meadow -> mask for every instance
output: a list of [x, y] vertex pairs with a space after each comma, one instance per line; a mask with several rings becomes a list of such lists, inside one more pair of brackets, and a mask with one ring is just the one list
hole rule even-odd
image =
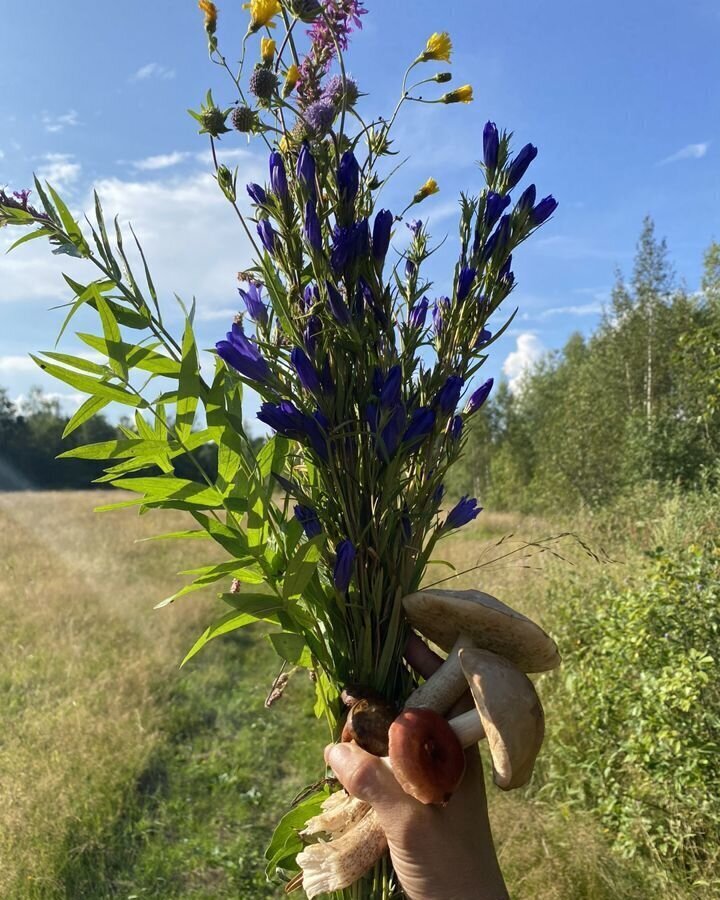
[[[182, 523], [129, 510], [95, 515], [92, 507], [107, 500], [102, 492], [0, 493], [0, 621], [0, 897], [10, 900], [54, 900], [58, 898], [267, 898], [285, 896], [278, 886], [265, 883], [262, 854], [278, 814], [301, 788], [322, 775], [321, 749], [329, 737], [312, 713], [313, 688], [304, 673], [293, 677], [283, 698], [269, 710], [263, 704], [277, 670], [277, 658], [259, 627], [214, 641], [181, 670], [178, 666], [187, 649], [220, 607], [212, 593], [191, 595], [160, 611], [152, 607], [183, 583], [173, 573], [208, 560], [210, 544], [142, 541]], [[491, 788], [491, 814], [503, 866], [514, 900], [716, 897], [711, 881], [686, 884], [663, 861], [640, 855], [629, 858], [612, 848], [613, 836], [601, 819], [553, 790], [552, 772], [541, 772], [529, 792], [505, 795]], [[626, 581], [645, 548], [713, 527], [709, 506], [692, 522], [670, 500], [664, 513], [648, 501], [646, 514], [581, 522], [577, 530], [614, 561], [594, 561], [569, 537], [558, 546], [565, 560], [540, 552], [496, 562], [455, 580], [451, 585], [482, 587], [537, 619], [554, 631], [554, 598], [582, 584], [589, 595], [607, 580]], [[556, 530], [543, 520], [508, 514], [483, 514], [475, 525], [447, 543], [441, 555], [461, 570], [501, 555], [510, 544], [495, 545], [504, 534], [535, 541]], [[537, 682], [548, 707], [548, 747], [574, 727], [551, 676]]]

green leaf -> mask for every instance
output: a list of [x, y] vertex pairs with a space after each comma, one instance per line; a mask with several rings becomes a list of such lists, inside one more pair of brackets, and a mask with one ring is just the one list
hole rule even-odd
[[274, 832], [270, 843], [265, 853], [265, 857], [268, 861], [266, 869], [266, 878], [273, 879], [276, 875], [278, 869], [289, 871], [298, 871], [299, 867], [296, 861], [297, 854], [302, 850], [304, 845], [299, 833], [307, 824], [309, 820], [321, 812], [323, 803], [330, 795], [330, 789], [325, 785], [321, 790], [312, 793], [296, 805], [284, 815], [278, 824]]
[[176, 418], [175, 428], [180, 440], [186, 439], [191, 433], [200, 392], [199, 367], [196, 344], [191, 324], [189, 318], [186, 322], [182, 346], [182, 358], [180, 369]]
[[52, 229], [45, 228], [41, 228], [24, 235], [11, 244], [5, 253], [9, 253], [22, 244], [41, 237], [47, 236], [53, 233]]
[[87, 394], [105, 398], [109, 401], [115, 401], [131, 407], [147, 407], [147, 403], [143, 398], [120, 387], [49, 363], [31, 354], [31, 358], [35, 361], [38, 366], [52, 376]]
[[110, 366], [116, 374], [127, 382], [128, 376], [128, 365], [125, 354], [122, 350], [123, 344], [119, 327], [113, 311], [107, 302], [95, 287], [94, 294], [95, 304], [101, 320], [106, 342], [106, 350], [109, 360]]
[[[136, 368], [156, 374], [168, 377], [177, 377], [180, 372], [180, 362], [156, 352], [150, 347], [121, 342], [118, 346], [118, 351], [123, 354], [130, 368]], [[87, 345], [104, 354], [109, 355], [108, 343], [104, 338], [86, 333], [78, 333], [78, 337]]]
[[300, 664], [307, 668], [311, 663], [311, 655], [304, 638], [300, 635], [289, 632], [277, 632], [268, 634], [267, 637], [278, 655], [290, 664]]
[[105, 398], [93, 396], [84, 401], [77, 411], [73, 415], [65, 427], [62, 435], [63, 439], [107, 406], [110, 401]]
[[283, 595], [286, 600], [295, 599], [300, 597], [315, 573], [322, 556], [322, 549], [326, 540], [324, 535], [320, 535], [300, 545], [295, 554], [288, 565], [283, 587]]
[[273, 621], [273, 616], [269, 602], [268, 609], [261, 614], [254, 614], [232, 610], [225, 614], [215, 623], [207, 628], [198, 639], [182, 661], [181, 666], [183, 666], [205, 646], [209, 641], [262, 620]]
[[222, 497], [214, 487], [209, 487], [189, 480], [168, 476], [157, 476], [119, 479], [112, 483], [116, 487], [145, 494], [144, 502], [148, 504], [175, 508], [186, 509], [194, 507], [209, 508], [218, 508], [222, 506]]
[[65, 203], [49, 183], [46, 185], [59, 214], [65, 231], [75, 247], [82, 256], [86, 257], [90, 255], [90, 249], [83, 235], [78, 223], [75, 221]]

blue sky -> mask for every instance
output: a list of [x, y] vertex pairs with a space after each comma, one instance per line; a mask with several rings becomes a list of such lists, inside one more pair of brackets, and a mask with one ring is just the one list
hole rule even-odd
[[[561, 203], [555, 218], [517, 254], [515, 269], [519, 284], [510, 301], [521, 309], [511, 331], [496, 345], [485, 371], [512, 378], [544, 349], [560, 347], [573, 330], [592, 331], [619, 267], [628, 272], [643, 216], [650, 213], [669, 245], [676, 270], [692, 290], [698, 284], [703, 248], [720, 234], [720, 141], [717, 94], [720, 77], [720, 5], [714, 0], [607, 0], [602, 4], [568, 2], [505, 4], [455, 0], [441, 4], [427, 0], [367, 1], [370, 11], [351, 49], [348, 66], [369, 98], [363, 102], [369, 115], [391, 112], [405, 65], [421, 50], [430, 31], [448, 30], [454, 39], [454, 84], [473, 83], [476, 101], [470, 106], [409, 106], [394, 135], [401, 157], [411, 157], [382, 196], [382, 204], [398, 212], [428, 175], [437, 178], [442, 191], [418, 209], [436, 238], [450, 237], [432, 265], [438, 294], [446, 288], [456, 252], [456, 201], [460, 189], [479, 190], [481, 131], [487, 118], [516, 133], [516, 146], [531, 140], [541, 151], [529, 174], [541, 196], [552, 192]], [[107, 212], [133, 221], [145, 245], [155, 277], [169, 306], [174, 290], [186, 298], [197, 296], [200, 341], [209, 347], [221, 336], [238, 304], [235, 273], [248, 263], [248, 252], [231, 211], [208, 176], [207, 145], [185, 110], [197, 106], [209, 86], [220, 103], [233, 101], [230, 83], [208, 60], [200, 14], [193, 0], [127, 0], [122, 4], [37, 0], [3, 5], [4, 56], [0, 65], [0, 183], [15, 189], [29, 186], [35, 170], [60, 188], [74, 210], [87, 209], [90, 187], [98, 187]], [[53, 258], [38, 241], [0, 259], [0, 383], [18, 398], [34, 383], [61, 394], [68, 410], [77, 400], [34, 369], [26, 353], [51, 348], [62, 314], [48, 308], [67, 299], [59, 272], [84, 270]], [[264, 180], [266, 163], [261, 147], [232, 132], [222, 142], [227, 162], [240, 166], [240, 181]], [[219, 39], [229, 59], [237, 55], [248, 17], [238, 0], [220, 2]], [[71, 333], [62, 342], [68, 353], [79, 346]], [[0, 234], [0, 251], [11, 241], [9, 230]]]

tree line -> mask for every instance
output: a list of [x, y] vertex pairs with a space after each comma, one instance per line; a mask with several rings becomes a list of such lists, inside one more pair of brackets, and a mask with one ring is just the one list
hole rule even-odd
[[701, 290], [691, 293], [674, 275], [665, 241], [657, 239], [653, 222], [648, 217], [643, 224], [630, 279], [618, 273], [608, 305], [595, 332], [587, 338], [575, 332], [562, 349], [548, 354], [528, 373], [513, 393], [505, 382], [476, 418], [468, 436], [467, 452], [455, 475], [454, 491], [479, 495], [489, 508], [538, 511], [602, 506], [642, 483], [675, 484], [690, 489], [719, 477], [718, 454], [720, 447], [720, 244], [712, 243], [705, 253]]

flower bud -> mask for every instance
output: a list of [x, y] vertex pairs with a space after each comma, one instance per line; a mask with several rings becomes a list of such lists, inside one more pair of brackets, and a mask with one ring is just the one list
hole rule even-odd
[[510, 190], [518, 184], [527, 170], [529, 166], [536, 157], [538, 152], [537, 148], [529, 142], [522, 148], [508, 168], [507, 175], [507, 189]]
[[473, 89], [471, 85], [467, 84], [445, 94], [440, 98], [441, 102], [447, 104], [462, 102], [463, 103], [468, 103], [473, 101]]
[[531, 222], [534, 227], [541, 225], [554, 213], [558, 205], [558, 203], [551, 194], [540, 201], [533, 209], [531, 215]]
[[484, 164], [487, 169], [492, 173], [498, 165], [499, 145], [499, 136], [497, 127], [494, 122], [489, 121], [484, 125], [483, 136], [483, 144]]
[[284, 162], [282, 156], [279, 152], [274, 150], [270, 155], [269, 163], [271, 188], [273, 192], [282, 202], [288, 198], [288, 186]]

